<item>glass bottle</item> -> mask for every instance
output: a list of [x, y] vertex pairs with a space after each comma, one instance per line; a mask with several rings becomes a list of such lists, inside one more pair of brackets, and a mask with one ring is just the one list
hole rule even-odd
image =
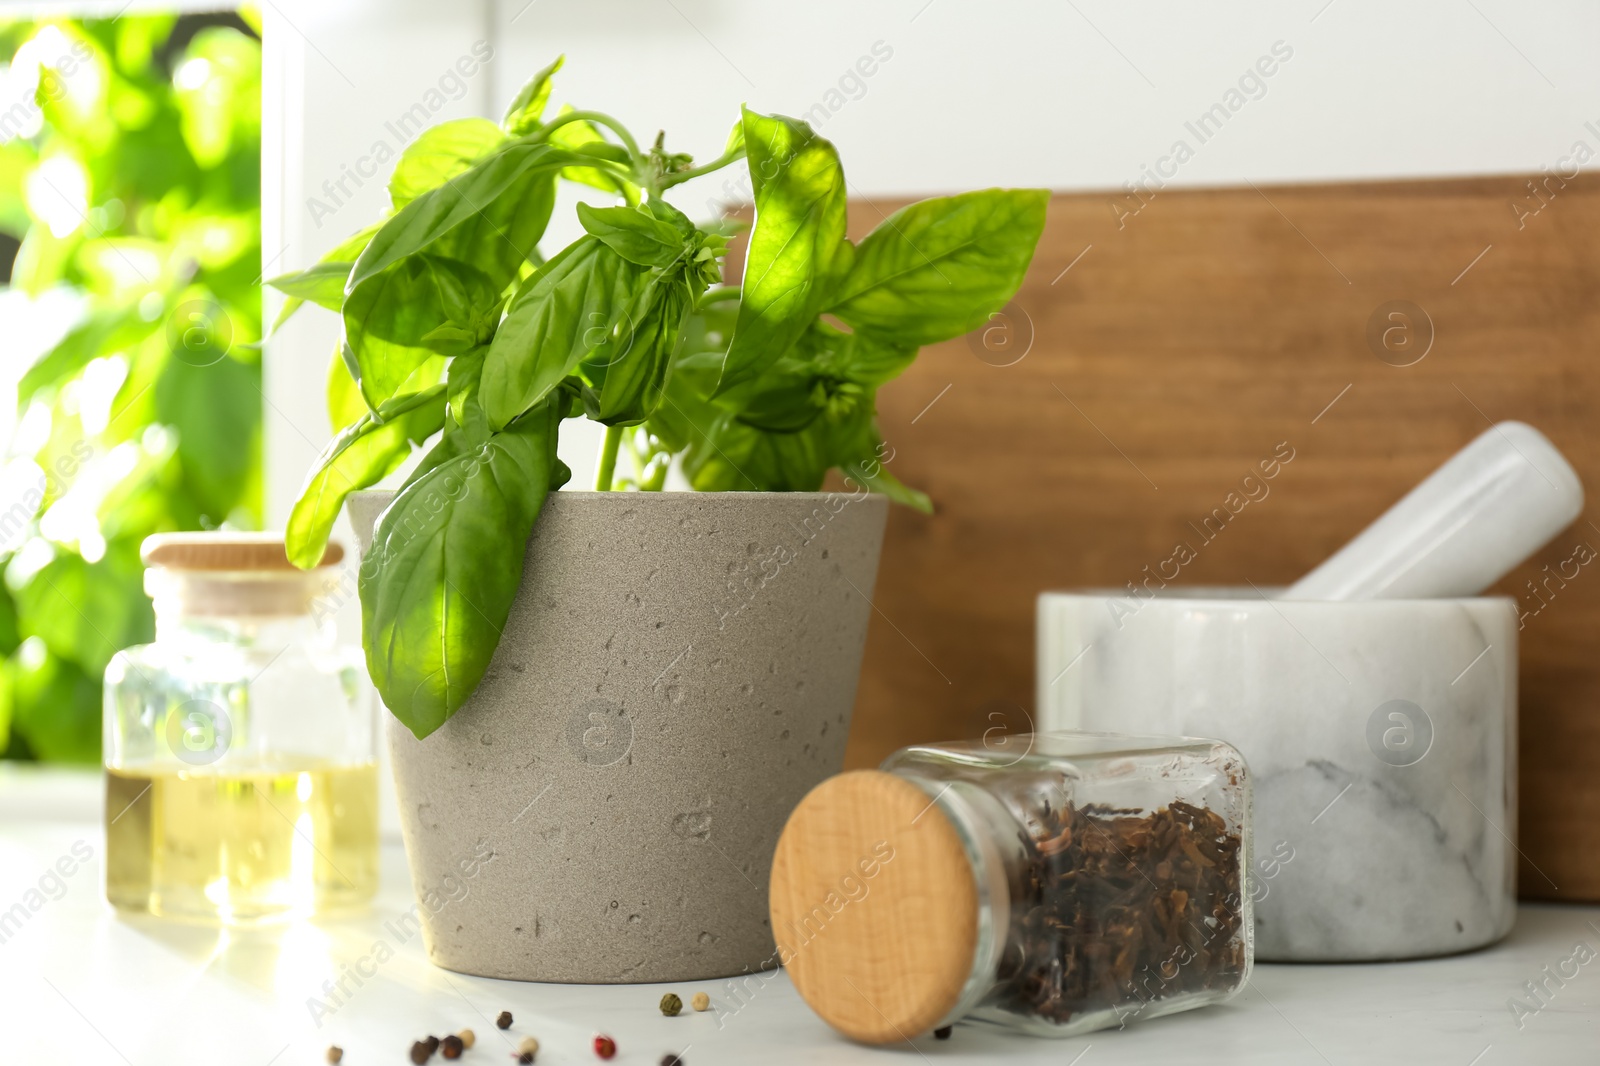
[[303, 571], [289, 564], [281, 535], [207, 532], [157, 535], [144, 542], [145, 584], [156, 614], [156, 642], [123, 650], [108, 664], [104, 690], [104, 760], [106, 772], [106, 897], [118, 908], [166, 916], [248, 923], [308, 915], [362, 903], [376, 891], [378, 839], [375, 712], [357, 650], [336, 646], [332, 615], [341, 598], [353, 594], [353, 580], [339, 566], [343, 549], [331, 543], [319, 567]]
[[771, 916], [779, 957], [803, 997], [828, 1023], [864, 1043], [893, 1043], [971, 1018], [1041, 1035], [1068, 1036], [1219, 1002], [1244, 988], [1253, 960], [1249, 859], [1250, 787], [1244, 761], [1233, 747], [1210, 740], [1054, 732], [912, 747], [895, 752], [878, 770], [846, 772], [819, 785], [795, 810], [780, 839], [771, 877]]

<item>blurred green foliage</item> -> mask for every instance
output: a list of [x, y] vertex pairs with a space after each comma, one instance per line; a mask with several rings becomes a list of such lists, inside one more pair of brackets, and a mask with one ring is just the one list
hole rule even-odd
[[127, 16], [114, 19], [0, 20], [0, 98], [0, 369], [0, 389], [15, 389], [15, 415], [0, 396], [0, 429], [8, 443], [0, 471], [0, 750], [8, 758], [95, 763], [101, 754], [101, 673], [114, 651], [154, 636], [138, 552], [143, 537], [158, 531], [261, 524], [260, 272], [260, 22], [247, 11], [226, 16]]

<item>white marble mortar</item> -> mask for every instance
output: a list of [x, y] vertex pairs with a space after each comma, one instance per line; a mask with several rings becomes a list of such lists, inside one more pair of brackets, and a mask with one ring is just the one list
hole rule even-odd
[[1428, 957], [1481, 947], [1505, 935], [1513, 924], [1515, 891], [1517, 618], [1509, 598], [1289, 602], [1248, 588], [1168, 590], [1145, 600], [1126, 593], [1044, 593], [1038, 601], [1038, 728], [1176, 734], [1224, 739], [1246, 756], [1254, 782], [1256, 956], [1270, 961], [1355, 961]]

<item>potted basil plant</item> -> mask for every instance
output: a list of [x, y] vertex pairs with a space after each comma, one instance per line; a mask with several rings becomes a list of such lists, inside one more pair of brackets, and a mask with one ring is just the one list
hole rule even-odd
[[[785, 816], [811, 786], [841, 767], [888, 500], [929, 511], [927, 497], [897, 481], [875, 419], [875, 394], [928, 344], [972, 331], [1005, 305], [1020, 284], [1045, 220], [1045, 191], [994, 189], [922, 201], [892, 214], [857, 244], [846, 238], [846, 182], [835, 147], [801, 121], [744, 110], [720, 156], [701, 166], [656, 139], [648, 148], [606, 113], [546, 109], [559, 60], [521, 89], [501, 123], [471, 118], [433, 126], [400, 154], [388, 186], [393, 210], [307, 270], [270, 281], [288, 297], [283, 315], [308, 301], [340, 314], [344, 326], [326, 389], [337, 434], [308, 478], [286, 530], [292, 560], [314, 565], [347, 498], [364, 552], [358, 579], [367, 667], [393, 722], [389, 731], [407, 850], [430, 958], [447, 968], [498, 977], [585, 982], [701, 979], [777, 965], [765, 904], [769, 861]], [[755, 209], [740, 285], [720, 283], [730, 223], [695, 223], [666, 198], [682, 182], [739, 163], [749, 168]], [[555, 450], [562, 422], [583, 416], [606, 426], [596, 492], [559, 492], [571, 476]], [[540, 246], [561, 182], [583, 184], [612, 205], [575, 207], [584, 235], [551, 255]], [[396, 492], [363, 492], [397, 470], [418, 450], [422, 455]], [[661, 492], [673, 462], [697, 493]], [[831, 470], [842, 472], [846, 491], [819, 492]]]

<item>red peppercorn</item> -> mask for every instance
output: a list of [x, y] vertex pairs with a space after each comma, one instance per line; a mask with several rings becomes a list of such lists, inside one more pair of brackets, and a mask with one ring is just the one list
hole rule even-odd
[[597, 1035], [594, 1039], [593, 1044], [595, 1055], [604, 1060], [610, 1060], [616, 1053], [617, 1048], [614, 1039], [604, 1035]]

